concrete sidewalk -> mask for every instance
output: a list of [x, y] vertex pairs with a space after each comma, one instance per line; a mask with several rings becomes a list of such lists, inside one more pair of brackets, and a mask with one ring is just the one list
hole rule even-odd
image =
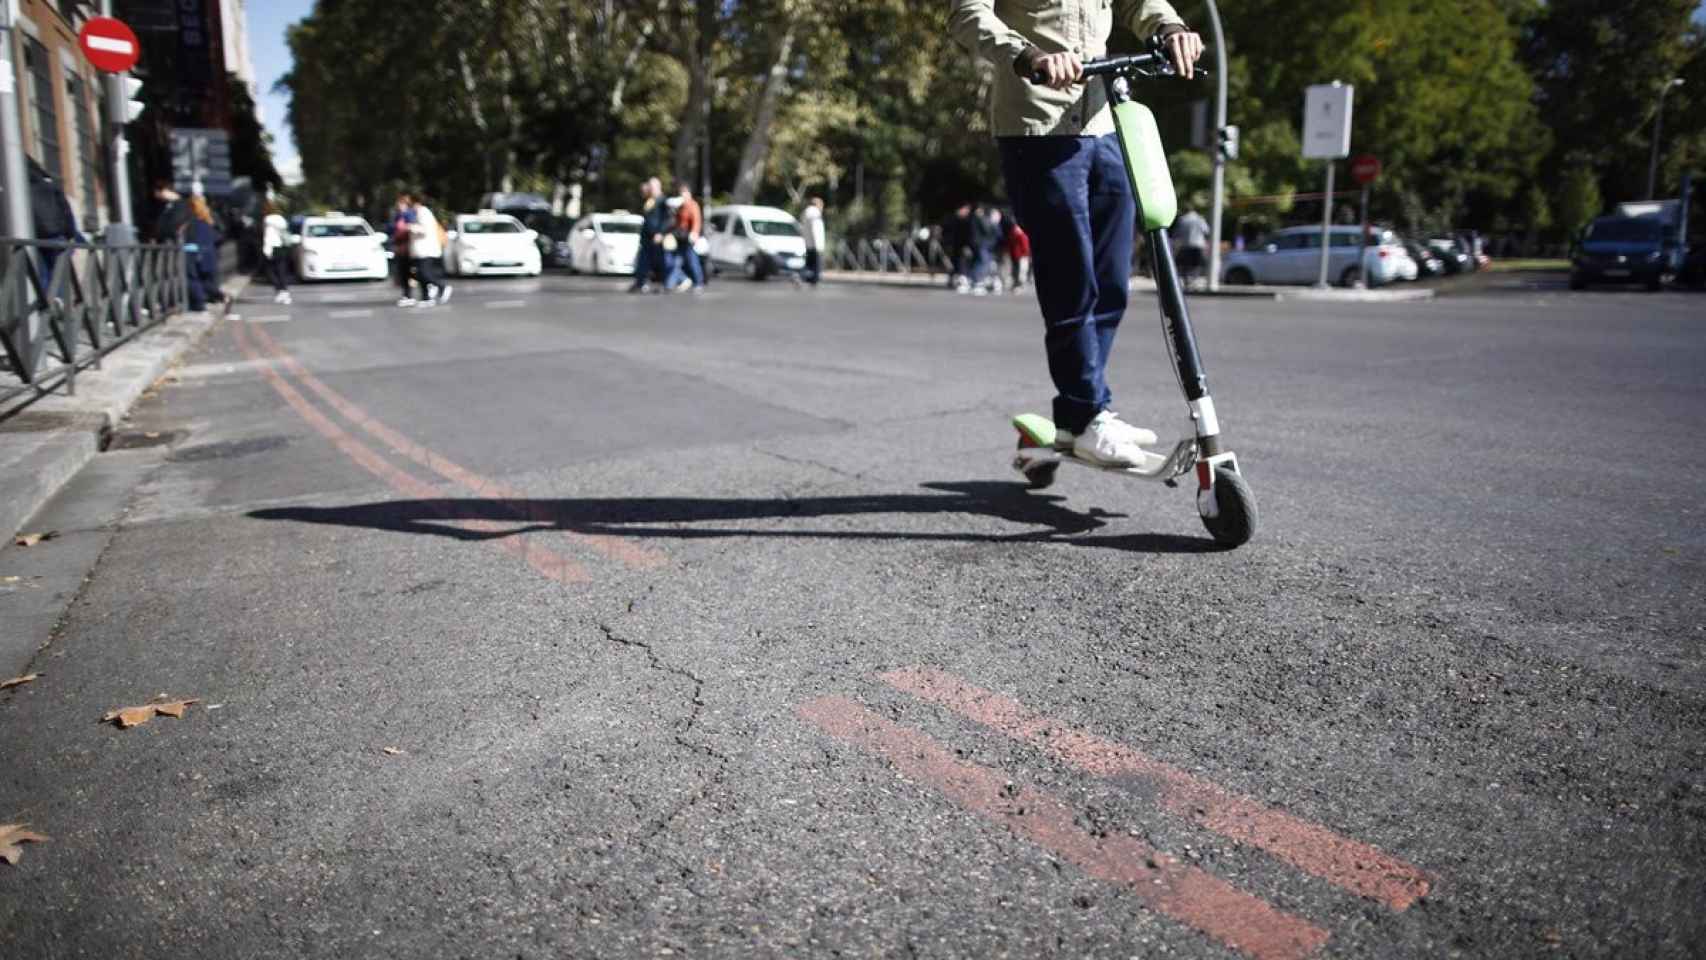
[[[78, 372], [74, 396], [55, 391], [0, 423], [0, 531], [9, 541], [67, 483], [92, 460], [138, 399], [213, 327], [219, 315], [212, 311], [177, 315], [104, 357], [100, 366]], [[223, 287], [234, 299], [248, 283], [247, 276], [228, 281]]]

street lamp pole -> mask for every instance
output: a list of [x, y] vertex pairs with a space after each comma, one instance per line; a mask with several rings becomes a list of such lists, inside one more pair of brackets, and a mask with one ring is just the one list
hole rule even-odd
[[1661, 90], [1655, 118], [1652, 138], [1647, 199], [1652, 200], [1656, 198], [1656, 188], [1660, 143], [1662, 135], [1662, 121], [1665, 98], [1672, 88], [1684, 85], [1683, 78], [1672, 78]]
[[1210, 20], [1216, 57], [1216, 79], [1217, 83], [1214, 156], [1211, 201], [1211, 239], [1208, 264], [1208, 289], [1216, 292], [1220, 285], [1220, 273], [1226, 156], [1221, 139], [1227, 123], [1228, 78], [1227, 61], [1222, 24], [1215, 0], [1205, 0]]
[[5, 191], [4, 224], [0, 232], [16, 239], [33, 239], [33, 225], [28, 198], [29, 193], [25, 159], [25, 148], [22, 141], [13, 50], [13, 30], [19, 17], [18, 0], [0, 0], [0, 187]]

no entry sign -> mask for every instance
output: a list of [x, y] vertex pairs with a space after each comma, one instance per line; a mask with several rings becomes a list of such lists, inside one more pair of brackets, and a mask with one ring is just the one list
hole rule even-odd
[[1381, 163], [1377, 157], [1365, 154], [1357, 157], [1352, 161], [1351, 168], [1352, 177], [1358, 184], [1366, 186], [1378, 178], [1381, 172]]
[[96, 17], [87, 21], [79, 33], [79, 44], [91, 64], [101, 71], [115, 73], [129, 70], [138, 62], [140, 55], [140, 45], [134, 32], [123, 21], [108, 17]]

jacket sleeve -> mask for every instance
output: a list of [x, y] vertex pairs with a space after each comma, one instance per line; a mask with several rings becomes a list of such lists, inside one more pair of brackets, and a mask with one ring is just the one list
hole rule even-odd
[[997, 16], [994, 10], [994, 0], [953, 0], [949, 20], [949, 31], [954, 40], [967, 50], [984, 58], [1000, 69], [1011, 69], [1021, 54], [1031, 45], [1024, 35], [1011, 28]]
[[1167, 26], [1186, 27], [1185, 23], [1167, 0], [1116, 0], [1117, 21], [1131, 30], [1139, 39], [1146, 40]]

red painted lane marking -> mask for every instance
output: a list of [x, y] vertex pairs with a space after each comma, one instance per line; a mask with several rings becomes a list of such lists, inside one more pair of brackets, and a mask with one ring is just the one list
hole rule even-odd
[[1072, 810], [1048, 793], [1027, 786], [1014, 791], [997, 771], [955, 759], [948, 750], [926, 735], [881, 718], [846, 698], [829, 696], [799, 706], [798, 714], [834, 737], [882, 756], [904, 777], [930, 785], [966, 809], [1056, 853], [1098, 879], [1122, 885], [1150, 907], [1257, 960], [1300, 960], [1328, 941], [1328, 932], [1240, 890], [1197, 868], [1190, 867], [1132, 837], [1118, 834], [1096, 839], [1075, 825]]
[[[439, 491], [394, 466], [357, 440], [319, 411], [255, 349], [244, 332], [245, 324], [233, 324], [232, 330], [239, 347], [263, 374], [274, 389], [308, 424], [357, 464], [401, 494], [429, 501], [439, 498]], [[587, 582], [590, 578], [580, 565], [550, 550], [528, 544], [522, 539], [509, 538], [488, 542], [521, 559], [547, 579], [566, 584]], [[487, 532], [500, 532], [506, 529], [504, 525], [488, 521], [452, 521], [453, 525], [466, 529]]]
[[1104, 777], [1136, 776], [1153, 782], [1162, 807], [1236, 842], [1261, 849], [1339, 887], [1402, 911], [1430, 890], [1431, 879], [1425, 872], [1368, 844], [1342, 837], [1326, 828], [1269, 807], [1127, 747], [1034, 714], [1014, 700], [960, 681], [951, 675], [926, 667], [880, 673], [882, 682], [1019, 740], [1030, 743], [1087, 772]]
[[[325, 384], [262, 329], [249, 328], [263, 347], [287, 367], [299, 380], [347, 419], [406, 458], [481, 497], [501, 501], [530, 501], [529, 509], [511, 511], [519, 520], [555, 524], [541, 506], [515, 490], [463, 467], [441, 454], [410, 439], [374, 418], [360, 407]], [[614, 536], [564, 531], [572, 539], [633, 569], [650, 570], [666, 566], [669, 561], [665, 554]]]

